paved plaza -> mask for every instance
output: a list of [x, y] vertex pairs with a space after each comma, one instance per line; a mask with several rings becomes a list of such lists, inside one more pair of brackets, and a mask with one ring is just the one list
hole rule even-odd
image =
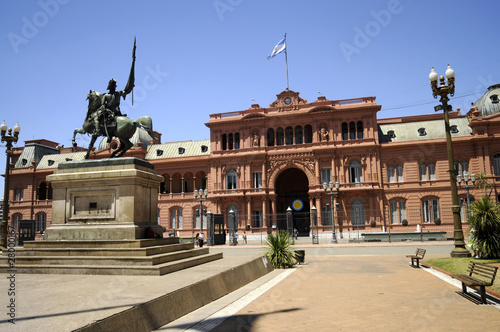
[[[327, 331], [335, 330], [352, 331], [472, 331], [497, 330], [500, 325], [500, 302], [489, 296], [489, 305], [480, 305], [476, 299], [461, 296], [459, 284], [450, 284], [444, 275], [427, 268], [413, 269], [405, 255], [413, 253], [418, 246], [427, 249], [426, 258], [448, 256], [453, 247], [452, 242], [434, 243], [408, 243], [328, 244], [312, 245], [308, 238], [299, 238], [295, 247], [306, 251], [305, 264], [293, 269], [276, 270], [261, 278], [158, 329], [162, 331]], [[159, 277], [38, 275], [16, 275], [17, 300], [16, 325], [8, 323], [4, 315], [0, 322], [0, 331], [72, 331], [93, 322], [129, 309], [140, 304], [226, 270], [262, 255], [263, 249], [259, 242], [251, 241], [247, 245], [211, 247], [212, 252], [222, 251], [225, 256], [222, 260]], [[4, 277], [0, 287], [1, 294], [7, 294], [7, 284]], [[4, 309], [6, 296], [1, 299]]]

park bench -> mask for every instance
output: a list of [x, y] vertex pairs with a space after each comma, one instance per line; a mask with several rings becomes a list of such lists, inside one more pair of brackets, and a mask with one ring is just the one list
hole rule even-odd
[[406, 257], [411, 259], [412, 266], [414, 266], [414, 262], [416, 261], [416, 267], [419, 268], [419, 260], [423, 258], [426, 252], [426, 250], [425, 249], [417, 248], [415, 255], [407, 255]]
[[[497, 271], [498, 267], [472, 261], [471, 260], [467, 271], [469, 275], [460, 274], [456, 274], [452, 275], [452, 277], [462, 282], [462, 287], [463, 293], [467, 294], [467, 287], [469, 287], [478, 290], [477, 287], [479, 287], [479, 291], [481, 296], [481, 303], [486, 304], [485, 286], [490, 286], [493, 284]], [[476, 278], [478, 277], [482, 279]]]

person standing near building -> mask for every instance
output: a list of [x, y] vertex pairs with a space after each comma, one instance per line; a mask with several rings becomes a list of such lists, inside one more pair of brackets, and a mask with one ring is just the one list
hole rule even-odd
[[244, 231], [243, 236], [242, 235], [244, 242], [244, 244], [247, 244], [247, 238], [246, 231]]
[[202, 231], [199, 235], [199, 247], [203, 247], [204, 241], [204, 235]]

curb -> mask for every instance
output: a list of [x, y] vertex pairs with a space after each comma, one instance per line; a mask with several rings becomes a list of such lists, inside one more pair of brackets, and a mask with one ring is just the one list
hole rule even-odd
[[81, 332], [128, 331], [149, 331], [157, 329], [225, 295], [230, 293], [272, 271], [273, 267], [268, 261], [266, 257], [262, 256], [251, 261], [222, 272], [216, 275], [180, 289], [138, 305], [114, 315], [87, 325], [74, 331]]

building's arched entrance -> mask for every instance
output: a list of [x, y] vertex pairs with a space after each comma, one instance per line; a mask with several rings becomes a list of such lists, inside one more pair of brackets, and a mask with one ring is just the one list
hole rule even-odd
[[[293, 224], [301, 236], [308, 236], [310, 229], [310, 220], [309, 216], [310, 208], [309, 203], [308, 188], [309, 184], [308, 179], [305, 173], [299, 169], [295, 168], [290, 168], [283, 171], [277, 178], [275, 185], [275, 191], [277, 195], [277, 225], [278, 229], [286, 229], [286, 211], [289, 207], [293, 209], [293, 205], [294, 201], [299, 200], [302, 202], [302, 209], [299, 211], [293, 210]], [[295, 205], [300, 207], [300, 203]]]

